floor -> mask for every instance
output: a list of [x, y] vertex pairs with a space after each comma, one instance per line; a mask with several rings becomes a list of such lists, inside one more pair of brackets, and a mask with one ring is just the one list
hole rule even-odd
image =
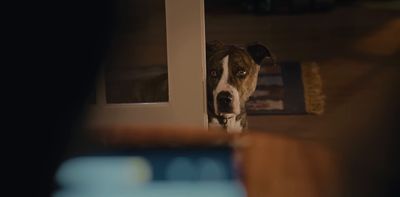
[[301, 115], [253, 116], [249, 117], [249, 126], [252, 130], [256, 130], [310, 140], [327, 145], [341, 156], [344, 168], [343, 177], [346, 182], [348, 195], [379, 196], [380, 192], [386, 189], [397, 172], [391, 158], [395, 151], [390, 145], [393, 140], [393, 128], [396, 124], [395, 116], [399, 92], [400, 62], [400, 14], [398, 10], [365, 7], [361, 5], [337, 7], [329, 12], [296, 15], [278, 15], [256, 16], [249, 14], [243, 14], [234, 10], [226, 10], [220, 13], [216, 8], [206, 14], [206, 40], [220, 40], [226, 43], [243, 44], [254, 41], [259, 41], [267, 45], [278, 60], [315, 61], [320, 65], [326, 101], [325, 113], [321, 116], [307, 115]]

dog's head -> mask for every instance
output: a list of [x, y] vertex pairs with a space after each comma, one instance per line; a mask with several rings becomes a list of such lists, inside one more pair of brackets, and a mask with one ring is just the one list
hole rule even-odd
[[219, 41], [207, 42], [207, 90], [208, 108], [211, 113], [215, 113], [215, 115], [227, 118], [240, 114], [245, 109], [245, 103], [255, 90], [257, 82], [257, 78], [262, 62], [268, 62], [272, 61], [271, 55], [268, 49], [264, 45], [257, 43], [249, 45], [243, 48], [232, 45], [225, 45]]

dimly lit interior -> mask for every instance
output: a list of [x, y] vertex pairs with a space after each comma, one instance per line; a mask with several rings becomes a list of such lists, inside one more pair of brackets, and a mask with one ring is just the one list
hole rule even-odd
[[[47, 99], [58, 98], [66, 103], [48, 102], [49, 137], [42, 138], [51, 143], [44, 149], [50, 151], [48, 169], [40, 179], [41, 191], [54, 197], [85, 196], [214, 196], [218, 197], [317, 196], [399, 196], [400, 178], [397, 147], [398, 107], [400, 68], [400, 1], [395, 0], [180, 0], [175, 2], [160, 0], [143, 1], [137, 0], [119, 0], [102, 4], [101, 8], [94, 7], [95, 14], [81, 15], [90, 19], [82, 25], [90, 33], [76, 33], [84, 40], [71, 48], [78, 50], [80, 43], [85, 43], [88, 49], [81, 47], [77, 64], [64, 72], [68, 77], [54, 77], [53, 81], [61, 90], [45, 89]], [[267, 48], [271, 56], [257, 64], [260, 69], [256, 76], [258, 80], [255, 91], [248, 100], [239, 99], [241, 113], [234, 116], [235, 120], [245, 117], [246, 125], [238, 132], [228, 132], [228, 118], [210, 120], [210, 110], [217, 102], [208, 100], [217, 88], [210, 90], [210, 75], [221, 75], [216, 84], [222, 83], [222, 71], [210, 69], [207, 43], [219, 41], [229, 47], [242, 50], [256, 63], [248, 47], [252, 43], [260, 43]], [[234, 58], [218, 62], [221, 69], [237, 63]], [[250, 84], [236, 82], [239, 95]], [[244, 80], [247, 74], [244, 70], [235, 80]], [[221, 128], [214, 129], [210, 123], [217, 123]], [[68, 50], [66, 60], [75, 50]], [[234, 86], [230, 77], [226, 83]], [[237, 102], [230, 96], [227, 102]]]

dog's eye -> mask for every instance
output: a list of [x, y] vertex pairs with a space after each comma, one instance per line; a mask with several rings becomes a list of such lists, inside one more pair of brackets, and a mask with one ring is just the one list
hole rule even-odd
[[210, 76], [214, 78], [215, 78], [219, 75], [218, 74], [216, 70], [211, 70], [210, 72]]
[[244, 70], [239, 70], [238, 72], [237, 70], [236, 76], [239, 77], [243, 77], [248, 73]]

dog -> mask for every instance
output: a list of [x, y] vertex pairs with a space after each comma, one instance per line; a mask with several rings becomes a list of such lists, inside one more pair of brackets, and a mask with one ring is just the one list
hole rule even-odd
[[246, 102], [255, 90], [260, 66], [272, 62], [271, 54], [267, 48], [263, 44], [257, 43], [250, 44], [243, 48], [235, 45], [226, 45], [219, 41], [212, 41], [206, 43], [207, 97], [207, 107], [209, 128], [219, 127], [224, 129], [228, 132], [241, 132], [247, 129], [247, 117], [245, 106]]

